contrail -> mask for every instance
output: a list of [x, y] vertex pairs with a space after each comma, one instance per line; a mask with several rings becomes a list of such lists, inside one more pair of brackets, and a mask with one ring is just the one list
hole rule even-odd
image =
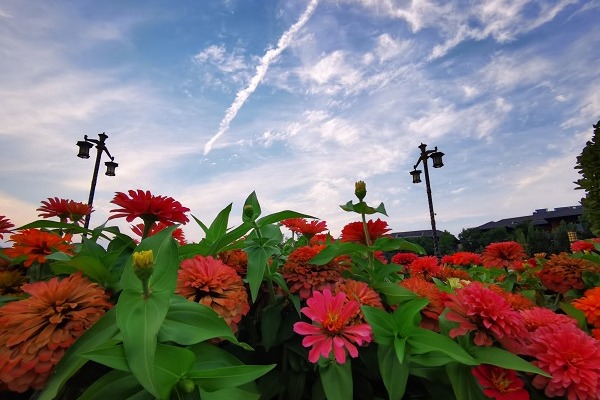
[[256, 68], [256, 73], [251, 80], [248, 86], [237, 93], [235, 99], [231, 105], [227, 110], [224, 117], [220, 123], [218, 132], [204, 145], [204, 155], [207, 155], [212, 149], [213, 144], [229, 129], [230, 124], [248, 98], [256, 89], [264, 77], [270, 65], [290, 44], [294, 36], [306, 23], [310, 18], [317, 6], [319, 0], [312, 0], [297, 22], [290, 27], [286, 32], [284, 32], [278, 41], [276, 48], [268, 50], [261, 59], [259, 64]]

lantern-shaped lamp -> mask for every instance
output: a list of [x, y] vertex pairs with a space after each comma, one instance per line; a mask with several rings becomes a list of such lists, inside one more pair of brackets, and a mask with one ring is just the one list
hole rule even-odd
[[111, 161], [107, 161], [109, 162], [105, 162], [105, 164], [107, 168], [105, 175], [110, 176], [115, 176], [115, 170], [117, 166], [118, 168], [118, 163]]
[[434, 168], [438, 168], [443, 167], [444, 163], [443, 165], [442, 156], [443, 158], [444, 154], [443, 152], [436, 151], [431, 154], [430, 157], [432, 159], [433, 165]]
[[420, 175], [422, 171], [420, 170], [415, 169], [409, 173], [412, 175], [413, 183], [419, 183], [421, 182]]
[[79, 146], [79, 152], [77, 156], [81, 158], [86, 159], [90, 157], [89, 154], [90, 149], [94, 146], [92, 143], [85, 141], [78, 141], [76, 146]]

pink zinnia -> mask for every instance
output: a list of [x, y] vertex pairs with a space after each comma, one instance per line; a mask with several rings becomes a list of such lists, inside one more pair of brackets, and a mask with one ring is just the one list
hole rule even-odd
[[303, 335], [307, 335], [302, 342], [303, 346], [311, 348], [309, 352], [309, 362], [316, 363], [320, 356], [330, 357], [332, 350], [338, 364], [346, 363], [346, 349], [352, 358], [358, 357], [358, 351], [354, 343], [360, 346], [371, 342], [372, 328], [367, 324], [350, 325], [352, 319], [359, 311], [360, 307], [358, 302], [353, 300], [346, 301], [346, 296], [342, 291], [333, 297], [330, 290], [326, 289], [322, 292], [314, 291], [312, 297], [307, 300], [308, 307], [301, 308], [302, 313], [311, 319], [315, 325], [304, 322], [298, 322], [294, 324], [294, 332]]
[[449, 294], [445, 306], [450, 309], [446, 316], [448, 320], [461, 324], [450, 331], [450, 337], [454, 338], [475, 331], [474, 343], [479, 346], [493, 346], [493, 338], [499, 342], [509, 351], [518, 353], [522, 346], [520, 340], [527, 336], [527, 331], [519, 313], [515, 311], [504, 297], [485, 287], [480, 282], [473, 282], [461, 289], [457, 289], [455, 294]]
[[569, 399], [598, 399], [600, 395], [600, 343], [575, 326], [568, 324], [552, 325], [541, 327], [531, 335], [531, 344], [528, 348], [528, 354], [535, 358], [532, 363], [552, 376], [551, 378], [538, 375], [532, 381], [533, 386], [539, 389], [544, 389], [545, 396], [552, 397], [560, 397], [565, 396]]
[[577, 326], [577, 322], [575, 319], [564, 314], [558, 314], [547, 308], [543, 307], [535, 307], [533, 308], [519, 311], [526, 328], [530, 332], [534, 331], [541, 327], [551, 325], [560, 325], [564, 324]]

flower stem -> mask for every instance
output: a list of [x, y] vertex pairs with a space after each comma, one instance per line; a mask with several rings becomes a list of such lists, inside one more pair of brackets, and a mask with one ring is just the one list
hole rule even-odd
[[370, 237], [367, 223], [365, 214], [363, 211], [361, 214], [366, 243], [369, 248], [367, 251], [368, 255], [368, 264], [370, 269], [373, 270], [374, 268], [374, 251], [369, 247], [372, 245]]

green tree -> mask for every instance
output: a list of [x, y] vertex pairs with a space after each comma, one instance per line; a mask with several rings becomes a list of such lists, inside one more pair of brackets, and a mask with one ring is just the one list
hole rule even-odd
[[578, 186], [575, 189], [581, 189], [586, 192], [586, 196], [582, 198], [581, 203], [586, 213], [586, 216], [590, 223], [590, 229], [595, 235], [600, 236], [600, 143], [598, 137], [600, 133], [600, 121], [594, 126], [594, 131], [592, 139], [587, 142], [581, 153], [577, 158], [577, 162], [575, 168], [583, 176], [575, 182]]
[[483, 232], [476, 228], [466, 228], [461, 231], [458, 236], [460, 243], [461, 247], [463, 251], [479, 253], [483, 250], [482, 242], [483, 238]]

